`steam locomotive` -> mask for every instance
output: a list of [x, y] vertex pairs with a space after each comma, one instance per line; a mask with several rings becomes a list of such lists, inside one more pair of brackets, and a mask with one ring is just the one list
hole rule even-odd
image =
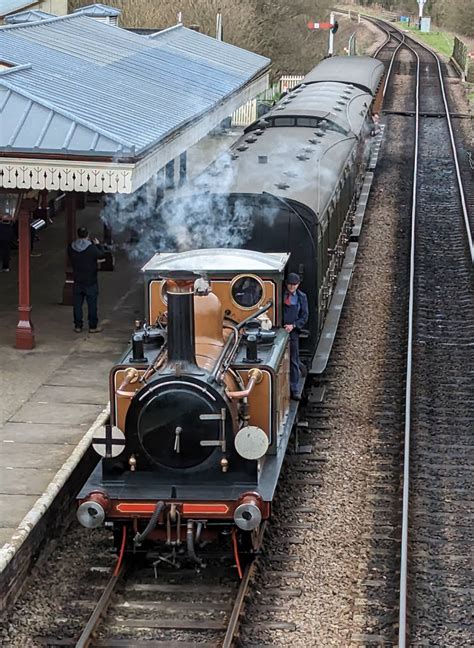
[[219, 221], [235, 222], [241, 240], [238, 248], [209, 246], [202, 239], [184, 252], [157, 252], [144, 267], [147, 323], [134, 330], [130, 346], [110, 374], [111, 420], [92, 442], [103, 458], [78, 495], [78, 520], [89, 529], [105, 523], [113, 527], [117, 546], [121, 544], [128, 550], [141, 551], [153, 546], [175, 558], [182, 549], [195, 561], [199, 544], [231, 533], [243, 548], [252, 549], [262, 521], [270, 518], [272, 501], [297, 411], [297, 403], [289, 399], [289, 337], [282, 325], [284, 280], [290, 270], [301, 274], [311, 313], [302, 349], [309, 374], [319, 373], [327, 335], [322, 332], [339, 291], [336, 285], [351, 245], [352, 218], [368, 160], [372, 110], [378, 109], [383, 64], [367, 57], [335, 57], [323, 61], [261, 119], [249, 126], [230, 151], [163, 205], [156, 219], [164, 224], [181, 212], [191, 225], [194, 211], [207, 203], [211, 230], [218, 231]]

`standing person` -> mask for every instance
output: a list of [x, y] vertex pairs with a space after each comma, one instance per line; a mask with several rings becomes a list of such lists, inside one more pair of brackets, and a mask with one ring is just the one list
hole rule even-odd
[[372, 116], [372, 121], [373, 123], [371, 133], [373, 137], [381, 132], [380, 121], [380, 117], [378, 113], [374, 112]]
[[0, 258], [1, 266], [0, 271], [5, 272], [10, 272], [10, 264], [11, 244], [14, 238], [14, 231], [12, 221], [10, 217], [4, 216], [0, 221]]
[[74, 283], [73, 294], [74, 332], [81, 333], [83, 325], [83, 303], [86, 298], [88, 309], [89, 333], [98, 333], [102, 331], [98, 326], [98, 315], [97, 311], [98, 289], [97, 264], [99, 260], [105, 258], [105, 254], [97, 239], [91, 241], [87, 228], [79, 227], [77, 231], [78, 238], [68, 246], [68, 255], [72, 266]]
[[307, 295], [298, 289], [301, 282], [300, 276], [295, 273], [289, 273], [286, 282], [286, 288], [284, 292], [284, 327], [290, 336], [290, 391], [292, 400], [302, 400], [298, 392], [300, 373], [299, 346], [299, 334], [309, 318]]

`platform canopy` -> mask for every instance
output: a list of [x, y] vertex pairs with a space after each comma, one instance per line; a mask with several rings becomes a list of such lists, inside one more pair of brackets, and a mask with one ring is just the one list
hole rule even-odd
[[5, 23], [10, 24], [20, 24], [37, 22], [41, 20], [48, 19], [55, 17], [54, 15], [40, 10], [28, 10], [26, 11], [12, 14], [5, 17]]
[[128, 193], [136, 190], [168, 162], [184, 152], [243, 104], [268, 86], [269, 59], [196, 32], [180, 24], [149, 36], [143, 36], [100, 22], [78, 12], [71, 15], [0, 27], [0, 188]]
[[36, 0], [0, 0], [0, 19], [7, 15], [11, 13], [15, 12], [27, 7], [37, 4]]

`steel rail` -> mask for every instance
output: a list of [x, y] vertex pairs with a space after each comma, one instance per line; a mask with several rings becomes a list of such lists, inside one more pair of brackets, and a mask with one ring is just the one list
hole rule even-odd
[[[405, 397], [405, 414], [404, 437], [402, 516], [399, 599], [399, 629], [398, 648], [406, 648], [407, 626], [407, 592], [408, 556], [409, 487], [410, 473], [409, 469], [410, 449], [411, 400], [414, 314], [414, 294], [416, 213], [418, 174], [419, 136], [419, 113], [420, 59], [415, 50], [406, 43], [405, 37], [402, 33], [403, 38], [393, 54], [383, 92], [384, 97], [387, 88], [391, 70], [396, 55], [403, 43], [415, 55], [417, 63], [416, 72], [415, 105], [415, 127], [414, 150], [413, 180], [411, 214], [411, 233], [410, 254], [409, 285], [407, 359]], [[366, 17], [372, 22], [379, 24], [379, 20]]]
[[415, 253], [416, 215], [418, 172], [419, 140], [419, 101], [420, 79], [420, 60], [418, 54], [409, 46], [417, 59], [415, 101], [415, 128], [414, 161], [411, 218], [411, 232], [409, 284], [408, 325], [407, 356], [405, 399], [404, 450], [403, 463], [402, 527], [401, 536], [399, 607], [399, 648], [405, 648], [407, 632], [407, 598], [408, 552], [409, 497], [411, 412], [412, 376], [413, 344], [414, 312], [414, 301]]
[[[401, 34], [401, 39], [399, 44], [393, 52], [390, 61], [383, 88], [382, 97], [385, 97], [386, 92], [391, 74], [394, 61], [399, 50], [403, 46], [405, 39], [405, 35]], [[392, 33], [382, 25], [378, 24], [377, 21], [368, 19], [369, 21], [374, 23], [380, 28], [384, 30], [387, 36], [387, 40], [374, 52], [373, 57], [375, 59], [380, 52], [394, 37]]]
[[[420, 104], [420, 58], [414, 48], [405, 41], [405, 45], [415, 56], [417, 61], [415, 103], [415, 137], [413, 183], [411, 218], [411, 232], [409, 286], [407, 360], [405, 398], [404, 455], [402, 509], [401, 551], [400, 564], [399, 617], [399, 631], [398, 644], [399, 648], [406, 648], [407, 641], [408, 554], [409, 510], [410, 478], [411, 413], [412, 399], [413, 347], [414, 312], [415, 285], [414, 287], [415, 267], [416, 225], [416, 212], [418, 177]], [[410, 38], [436, 60], [440, 87], [450, 137], [453, 160], [455, 164], [458, 187], [470, 251], [471, 263], [474, 263], [474, 252], [462, 180], [460, 173], [456, 149], [439, 57], [427, 47]]]
[[[222, 646], [222, 648], [232, 648], [233, 642], [237, 633], [246, 597], [251, 583], [256, 571], [259, 557], [258, 552], [251, 560], [246, 567], [238, 590]], [[257, 553], [262, 547], [264, 537], [268, 526], [268, 521], [261, 524], [256, 542], [256, 549]]]
[[387, 32], [389, 31], [384, 29], [386, 35], [386, 39], [384, 43], [381, 44], [376, 50], [372, 56], [374, 58], [378, 57], [377, 56], [384, 47], [387, 46], [392, 38], [389, 32]]
[[385, 97], [386, 92], [391, 74], [393, 65], [394, 62], [398, 52], [400, 49], [404, 44], [405, 40], [405, 36], [403, 34], [399, 44], [396, 49], [395, 49], [391, 58], [388, 71], [386, 77], [382, 94], [383, 97]]
[[222, 644], [222, 648], [232, 648], [233, 644], [239, 625], [248, 590], [254, 576], [257, 564], [257, 558], [254, 558], [246, 567], [237, 593], [236, 598], [229, 621], [225, 636]]
[[[438, 72], [438, 76], [449, 133], [451, 146], [456, 173], [458, 188], [463, 214], [463, 218], [471, 261], [471, 265], [474, 265], [474, 245], [473, 236], [469, 221], [469, 214], [466, 201], [464, 188], [461, 175], [458, 157], [452, 126], [451, 116], [447, 100], [443, 76], [439, 56], [427, 46], [413, 38], [402, 33], [397, 27], [390, 25], [392, 30], [398, 32], [403, 39], [403, 44], [415, 54], [415, 50], [407, 44], [407, 40], [410, 40], [430, 54], [436, 61]], [[390, 64], [383, 92], [384, 97], [395, 55], [398, 51], [402, 44], [402, 41], [395, 51]], [[377, 19], [364, 15], [363, 18], [375, 23], [387, 32], [385, 33], [391, 33], [379, 23], [383, 23], [382, 19]], [[387, 41], [375, 51], [374, 57], [389, 42]]]
[[107, 609], [111, 602], [114, 590], [118, 582], [123, 575], [125, 570], [124, 565], [122, 565], [117, 575], [112, 575], [106, 587], [92, 613], [83, 631], [76, 644], [76, 648], [88, 648], [91, 644], [95, 632], [101, 620], [102, 616], [106, 613]]
[[[117, 584], [124, 575], [127, 569], [124, 563], [117, 574], [112, 574], [107, 584], [85, 626], [79, 638], [75, 644], [75, 648], [88, 648], [94, 643], [94, 636], [101, 621], [106, 614], [108, 608], [111, 603], [113, 594]], [[259, 557], [257, 553], [245, 567], [243, 575], [237, 591], [231, 613], [222, 644], [222, 648], [231, 648], [236, 637], [241, 619], [248, 592], [256, 571]], [[258, 549], [261, 547], [267, 524], [262, 524], [260, 530], [257, 542]]]
[[471, 265], [474, 265], [474, 243], [469, 221], [469, 216], [465, 196], [464, 188], [461, 175], [456, 147], [449, 108], [446, 95], [444, 81], [439, 58], [437, 54], [428, 47], [421, 43], [414, 41], [418, 45], [428, 52], [435, 60], [437, 64], [439, 82], [446, 114], [447, 123], [450, 136], [450, 141], [456, 172], [458, 187], [463, 213], [463, 218], [467, 237], [471, 261]]

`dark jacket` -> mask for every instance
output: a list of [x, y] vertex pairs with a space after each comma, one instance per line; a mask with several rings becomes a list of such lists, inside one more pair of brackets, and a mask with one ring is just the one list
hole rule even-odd
[[90, 286], [97, 283], [97, 261], [106, 257], [101, 246], [94, 244], [87, 239], [78, 239], [68, 246], [68, 254], [73, 271], [74, 282], [78, 285], [83, 286]]
[[12, 222], [0, 222], [0, 243], [6, 244], [10, 244], [13, 240], [14, 236], [14, 231]]
[[[309, 315], [307, 298], [306, 294], [298, 289], [296, 293], [297, 302], [296, 306], [288, 306], [284, 305], [284, 324], [292, 324], [299, 333], [308, 320]], [[284, 302], [288, 294], [288, 291], [284, 290]]]

